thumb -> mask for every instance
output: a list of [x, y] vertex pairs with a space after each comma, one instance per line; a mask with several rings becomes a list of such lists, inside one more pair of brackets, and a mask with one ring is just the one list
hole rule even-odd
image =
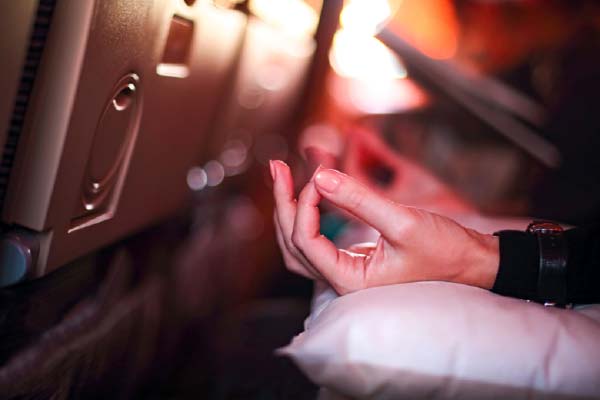
[[330, 169], [323, 169], [317, 173], [314, 179], [315, 186], [321, 195], [335, 205], [367, 223], [377, 230], [384, 236], [390, 239], [395, 237], [401, 225], [411, 218], [411, 214], [408, 209], [397, 204], [366, 187], [350, 177], [338, 171]]

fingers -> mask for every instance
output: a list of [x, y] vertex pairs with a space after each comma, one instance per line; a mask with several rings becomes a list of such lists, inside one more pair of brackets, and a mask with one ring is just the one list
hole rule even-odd
[[306, 268], [300, 260], [292, 254], [285, 241], [283, 235], [281, 227], [276, 214], [274, 214], [274, 221], [277, 241], [283, 256], [284, 261], [286, 266], [290, 271], [298, 274], [310, 279], [316, 279], [316, 276], [310, 271]]
[[299, 258], [301, 255], [295, 247], [292, 241], [292, 236], [297, 206], [293, 191], [293, 179], [289, 167], [281, 161], [277, 160], [271, 162], [271, 166], [274, 183], [273, 187], [275, 203], [275, 211], [278, 223], [281, 229], [282, 238], [287, 249], [291, 252], [294, 257]]
[[274, 180], [274, 194], [276, 206], [274, 219], [277, 233], [277, 239], [288, 269], [303, 276], [313, 279], [326, 279], [340, 293], [347, 293], [362, 288], [365, 282], [366, 263], [372, 250], [355, 248], [355, 252], [340, 250], [329, 240], [320, 233], [320, 216], [318, 207], [323, 195], [340, 207], [352, 213], [377, 229], [384, 235], [391, 235], [395, 227], [391, 217], [402, 213], [402, 208], [370, 191], [352, 179], [334, 170], [318, 169], [313, 177], [302, 190], [296, 202], [293, 192], [293, 181], [289, 167], [279, 160], [271, 164]]
[[400, 206], [362, 185], [348, 176], [335, 170], [323, 169], [316, 174], [314, 179], [316, 191], [335, 205], [349, 212], [377, 230], [385, 237], [392, 240], [397, 237], [397, 232], [406, 224], [412, 222], [412, 214], [409, 208]]
[[274, 177], [274, 191], [276, 206], [274, 218], [277, 232], [277, 239], [287, 266], [290, 270], [308, 278], [317, 279], [326, 279], [339, 294], [347, 293], [362, 288], [364, 283], [365, 263], [367, 256], [361, 253], [353, 253], [338, 249], [333, 243], [320, 234], [320, 218], [318, 205], [322, 197], [315, 185], [314, 177], [302, 190], [296, 203], [293, 193], [293, 183], [290, 170], [283, 162], [277, 161], [272, 163], [272, 173]]
[[297, 210], [292, 238], [293, 243], [302, 251], [305, 256], [317, 269], [322, 270], [319, 266], [324, 262], [330, 263], [335, 263], [337, 256], [337, 249], [334, 244], [320, 234], [320, 219], [318, 205], [321, 198], [315, 187], [313, 180], [310, 180], [301, 192], [298, 198]]
[[293, 230], [293, 223], [296, 212], [296, 202], [294, 198], [293, 187], [293, 179], [289, 167], [284, 163], [278, 160], [271, 162], [271, 170], [274, 182], [273, 187], [276, 211], [279, 222], [281, 226], [284, 238], [290, 238]]
[[294, 244], [302, 253], [311, 265], [319, 271], [326, 280], [330, 282], [339, 293], [345, 293], [357, 289], [361, 282], [364, 270], [364, 255], [352, 254], [338, 249], [333, 243], [320, 233], [320, 221], [318, 207], [321, 197], [316, 188], [313, 179], [304, 187], [299, 196], [292, 240]]
[[[303, 189], [299, 195], [298, 199], [296, 215], [294, 223], [294, 230], [292, 238], [295, 242], [299, 235], [303, 237], [313, 237], [320, 236], [320, 218], [318, 206], [321, 199], [321, 196], [316, 189], [314, 184], [314, 180], [312, 178]], [[319, 169], [315, 172], [318, 173]]]
[[289, 167], [281, 161], [276, 160], [271, 163], [271, 171], [274, 181], [273, 188], [276, 208], [275, 209], [274, 221], [276, 226], [278, 244], [282, 251], [286, 265], [292, 271], [309, 278], [314, 279], [322, 279], [321, 274], [306, 259], [293, 243], [292, 238], [294, 227], [294, 221], [297, 207], [293, 192], [293, 179]]

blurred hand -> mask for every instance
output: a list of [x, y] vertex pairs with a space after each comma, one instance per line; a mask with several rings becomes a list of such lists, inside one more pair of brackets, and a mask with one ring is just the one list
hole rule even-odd
[[338, 160], [332, 155], [321, 149], [310, 147], [304, 150], [310, 167], [312, 171], [320, 165], [327, 168], [338, 168], [371, 189], [388, 198], [403, 204], [423, 208], [444, 214], [468, 214], [477, 213], [476, 208], [426, 169], [395, 152], [374, 133], [365, 129], [355, 129], [347, 135], [345, 149], [342, 157]]
[[[468, 229], [447, 218], [420, 209], [403, 206], [364, 186], [348, 176], [333, 169], [318, 169], [295, 200], [293, 192], [293, 180], [289, 167], [281, 161], [272, 161], [271, 172], [274, 178], [275, 220], [279, 243], [288, 269], [311, 279], [325, 279], [340, 295], [369, 287], [425, 280], [439, 280], [461, 283], [489, 289], [493, 286], [497, 272], [499, 261], [497, 238]], [[318, 206], [321, 199], [327, 199], [334, 205], [348, 212], [377, 230], [381, 236], [376, 244], [356, 246], [347, 250], [339, 249], [330, 241], [320, 234], [320, 218]]]

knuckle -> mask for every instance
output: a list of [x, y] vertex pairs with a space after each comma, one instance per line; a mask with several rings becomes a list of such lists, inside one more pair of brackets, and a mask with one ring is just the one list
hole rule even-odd
[[296, 247], [291, 238], [286, 238], [285, 240], [285, 244], [287, 248], [290, 253], [295, 254], [296, 250]]
[[301, 249], [294, 245], [292, 245], [290, 249], [290, 252], [295, 259], [299, 261], [302, 260], [304, 260], [304, 255]]
[[298, 231], [294, 231], [292, 235], [292, 242], [296, 248], [297, 247], [299, 249], [303, 248], [304, 241], [303, 237]]
[[294, 255], [287, 251], [286, 251], [284, 252], [283, 253], [283, 260], [287, 268], [290, 269], [290, 266], [297, 264], [298, 262], [294, 256]]
[[286, 267], [288, 270], [292, 270], [292, 265], [294, 265], [295, 260], [288, 254], [283, 254], [284, 263]]
[[286, 267], [286, 269], [292, 272], [297, 273], [303, 269], [297, 259], [291, 254], [288, 253], [283, 255], [284, 261], [284, 263]]
[[410, 237], [413, 233], [418, 224], [412, 213], [409, 209], [404, 208], [399, 210], [395, 213], [394, 220], [394, 227], [395, 225], [394, 234], [395, 232], [394, 239], [401, 241], [405, 240]]
[[290, 272], [299, 273], [301, 269], [296, 263], [288, 263], [286, 264], [287, 268]]

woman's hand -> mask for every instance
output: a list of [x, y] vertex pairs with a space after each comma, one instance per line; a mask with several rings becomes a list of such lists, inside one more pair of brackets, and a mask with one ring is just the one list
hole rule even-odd
[[[466, 228], [447, 218], [419, 209], [400, 205], [367, 188], [348, 176], [332, 169], [318, 169], [296, 199], [293, 194], [293, 180], [288, 166], [280, 161], [271, 162], [271, 172], [274, 178], [275, 220], [279, 243], [287, 266], [292, 271], [313, 279], [325, 279], [340, 295], [369, 287], [425, 280], [438, 280], [462, 283], [489, 289], [493, 286], [499, 263], [498, 241], [496, 237], [482, 234]], [[324, 198], [376, 229], [381, 235], [377, 243], [370, 246], [359, 246], [349, 250], [338, 249], [333, 243], [320, 234], [320, 221], [318, 204]]]

